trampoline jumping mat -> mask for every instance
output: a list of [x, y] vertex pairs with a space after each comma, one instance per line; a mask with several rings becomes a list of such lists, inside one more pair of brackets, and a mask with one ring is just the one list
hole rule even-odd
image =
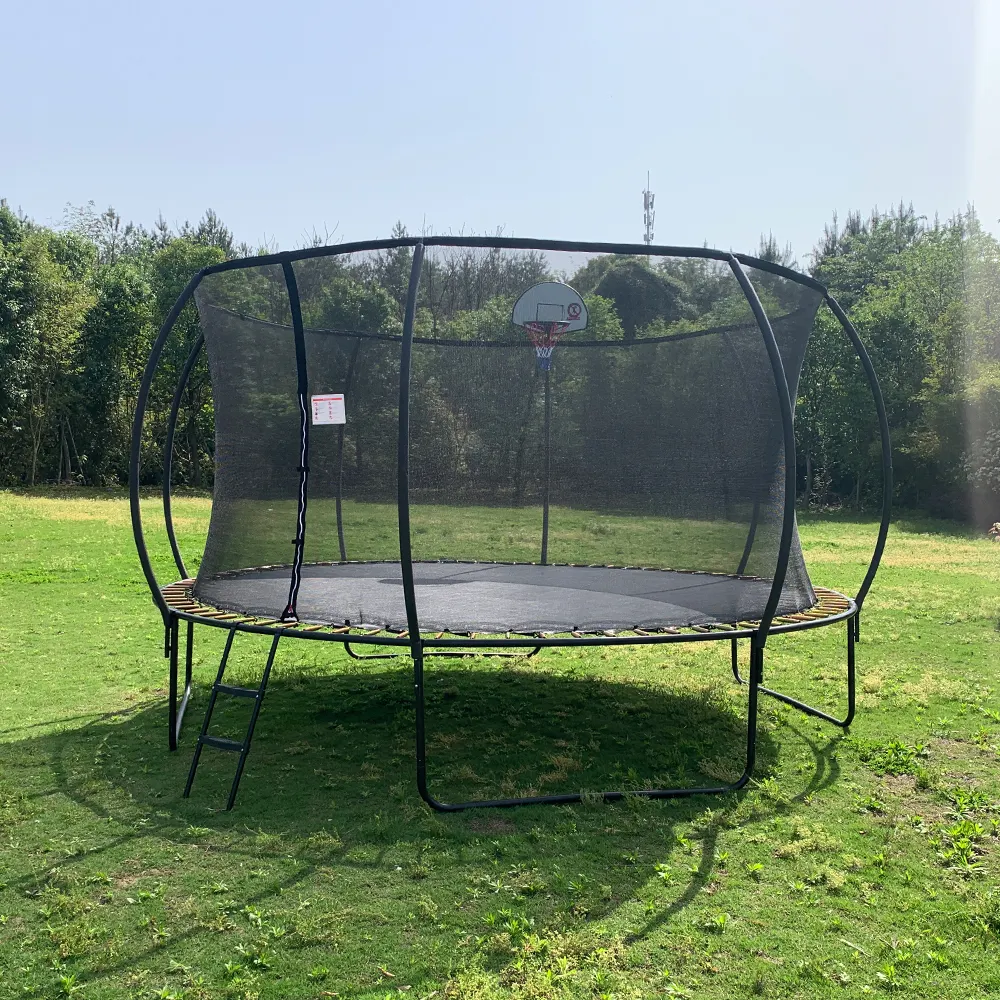
[[[418, 618], [422, 631], [521, 633], [647, 629], [758, 620], [762, 616], [771, 587], [770, 581], [754, 578], [666, 570], [555, 565], [435, 562], [413, 564]], [[345, 624], [401, 630], [407, 628], [400, 565], [394, 561], [303, 566], [297, 608], [300, 621], [321, 624]], [[195, 596], [215, 607], [245, 614], [278, 618], [288, 603], [290, 570], [287, 566], [228, 573], [196, 583]], [[776, 614], [789, 614], [809, 608], [815, 599], [790, 591], [783, 593]]]

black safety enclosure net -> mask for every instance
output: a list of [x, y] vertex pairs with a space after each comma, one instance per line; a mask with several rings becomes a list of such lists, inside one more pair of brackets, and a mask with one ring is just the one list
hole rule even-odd
[[[416, 779], [421, 797], [437, 810], [581, 801], [581, 790], [443, 802], [429, 791], [425, 657], [482, 655], [527, 660], [549, 647], [726, 641], [734, 680], [747, 689], [745, 766], [736, 781], [708, 786], [647, 787], [633, 793], [657, 798], [729, 791], [746, 786], [755, 769], [759, 694], [846, 729], [856, 714], [855, 650], [863, 601], [874, 579], [888, 532], [892, 487], [888, 420], [872, 362], [848, 317], [820, 283], [775, 263], [707, 248], [651, 247], [500, 238], [403, 237], [223, 262], [197, 273], [176, 302], [153, 345], [139, 391], [130, 459], [130, 508], [139, 561], [164, 623], [164, 655], [169, 658], [168, 745], [176, 749], [193, 682], [195, 626], [226, 630], [226, 639], [185, 787], [189, 795], [204, 747], [239, 755], [227, 805], [233, 807], [277, 650], [283, 637], [337, 642], [355, 659], [412, 658]], [[883, 509], [873, 556], [855, 598], [810, 583], [796, 533], [794, 404], [808, 342], [821, 304], [852, 345], [875, 406], [882, 441]], [[210, 371], [215, 423], [215, 477], [209, 536], [194, 580], [180, 552], [171, 515], [171, 465], [180, 399], [204, 349]], [[160, 587], [143, 536], [140, 479], [145, 409], [165, 344], [193, 296], [201, 325], [175, 387], [163, 448], [163, 518], [180, 580]], [[837, 623], [847, 625], [847, 709], [842, 717], [764, 685], [767, 637]], [[224, 675], [237, 632], [268, 634], [271, 646], [256, 688], [227, 683]], [[252, 706], [245, 736], [237, 740], [210, 731], [217, 698], [244, 699]]]
[[[215, 416], [215, 483], [209, 535], [192, 593], [205, 604], [246, 615], [316, 624], [408, 628], [405, 568], [412, 559], [414, 610], [420, 629], [456, 633], [588, 633], [746, 622], [806, 610], [816, 602], [788, 509], [787, 427], [806, 348], [823, 291], [784, 274], [716, 257], [579, 253], [494, 246], [445, 245], [355, 251], [330, 249], [322, 255], [240, 266], [203, 275], [195, 294], [211, 375]], [[515, 324], [515, 304], [528, 292], [532, 320]], [[768, 609], [773, 581], [784, 574], [776, 605]]]

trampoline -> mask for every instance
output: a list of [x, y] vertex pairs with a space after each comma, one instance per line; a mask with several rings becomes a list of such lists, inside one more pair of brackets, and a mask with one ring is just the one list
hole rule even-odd
[[[857, 332], [826, 288], [808, 276], [757, 258], [708, 249], [524, 240], [432, 237], [345, 244], [229, 261], [196, 273], [173, 307], [151, 351], [136, 406], [131, 457], [131, 511], [139, 560], [164, 624], [169, 671], [168, 742], [176, 750], [191, 691], [194, 626], [221, 628], [228, 633], [184, 791], [189, 795], [204, 747], [238, 755], [228, 806], [232, 809], [279, 643], [292, 638], [339, 642], [356, 659], [410, 656], [414, 672], [417, 788], [435, 810], [580, 801], [582, 792], [443, 803], [428, 788], [424, 680], [427, 657], [479, 655], [530, 658], [549, 647], [729, 641], [734, 679], [747, 687], [745, 770], [731, 785], [643, 789], [638, 795], [666, 797], [736, 790], [751, 780], [755, 761], [759, 694], [765, 694], [838, 726], [848, 727], [855, 713], [855, 652], [861, 609], [879, 566], [889, 523], [892, 474], [887, 420], [876, 374]], [[871, 560], [855, 597], [812, 584], [797, 538], [794, 400], [808, 341], [820, 307], [831, 310], [857, 354], [881, 429], [883, 510]], [[170, 513], [177, 416], [192, 374], [206, 363], [213, 388], [215, 478], [209, 531], [196, 575], [187, 572]], [[846, 714], [841, 719], [764, 685], [764, 649], [770, 635], [846, 623]], [[163, 357], [173, 356], [175, 378], [159, 466], [166, 531], [180, 579], [161, 587], [144, 543], [140, 507], [146, 410]], [[256, 689], [225, 684], [225, 670], [236, 634], [270, 635], [271, 646]], [[252, 700], [250, 723], [242, 741], [212, 735], [211, 718], [219, 696]], [[581, 291], [552, 276], [578, 269], [581, 255], [604, 268], [604, 276]], [[392, 288], [386, 264], [403, 261], [410, 277]], [[193, 298], [199, 323], [176, 323]], [[749, 648], [747, 676], [740, 673], [740, 641]], [[184, 346], [175, 343], [179, 329], [194, 330]]]

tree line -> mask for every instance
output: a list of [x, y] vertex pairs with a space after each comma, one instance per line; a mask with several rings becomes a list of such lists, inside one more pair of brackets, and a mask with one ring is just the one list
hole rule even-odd
[[[18, 487], [57, 482], [118, 487], [126, 482], [132, 413], [145, 359], [163, 319], [192, 274], [206, 265], [260, 251], [237, 241], [214, 212], [178, 228], [125, 224], [113, 210], [97, 214], [92, 205], [69, 211], [61, 228], [42, 227], [3, 204], [0, 208], [0, 485]], [[830, 288], [859, 330], [879, 374], [893, 436], [896, 504], [946, 517], [1000, 520], [1000, 246], [970, 210], [944, 222], [922, 218], [903, 204], [886, 212], [854, 213], [825, 227], [806, 270]], [[571, 275], [556, 275], [546, 255], [462, 249], [428, 255], [422, 272], [417, 335], [458, 338], [510, 336], [509, 307], [515, 292], [538, 280], [562, 276], [585, 296], [591, 315], [587, 338], [639, 340], [740, 320], [746, 304], [732, 294], [726, 269], [708, 261], [594, 257]], [[811, 507], [876, 508], [880, 483], [878, 424], [857, 359], [833, 315], [819, 310], [795, 400], [800, 502]], [[347, 262], [325, 257], [301, 273], [317, 287], [307, 324], [386, 333], [399, 330], [405, 303], [410, 257], [406, 248], [375, 253]], [[183, 393], [175, 443], [174, 482], [195, 487], [212, 486], [213, 410], [207, 368], [202, 357]], [[160, 451], [177, 377], [198, 334], [198, 313], [189, 306], [169, 343], [149, 403], [143, 482], [154, 484], [160, 475]], [[430, 394], [419, 401], [459, 457], [463, 429], [445, 403]], [[781, 282], [759, 288], [771, 316], [791, 308]], [[778, 263], [795, 264], [772, 236], [762, 240], [757, 255]]]

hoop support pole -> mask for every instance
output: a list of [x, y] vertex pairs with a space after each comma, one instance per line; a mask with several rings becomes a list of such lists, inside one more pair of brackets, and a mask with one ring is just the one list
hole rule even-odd
[[544, 465], [543, 510], [541, 551], [540, 558], [541, 565], [547, 565], [548, 557], [549, 512], [550, 498], [551, 472], [551, 397], [550, 368], [544, 368]]

